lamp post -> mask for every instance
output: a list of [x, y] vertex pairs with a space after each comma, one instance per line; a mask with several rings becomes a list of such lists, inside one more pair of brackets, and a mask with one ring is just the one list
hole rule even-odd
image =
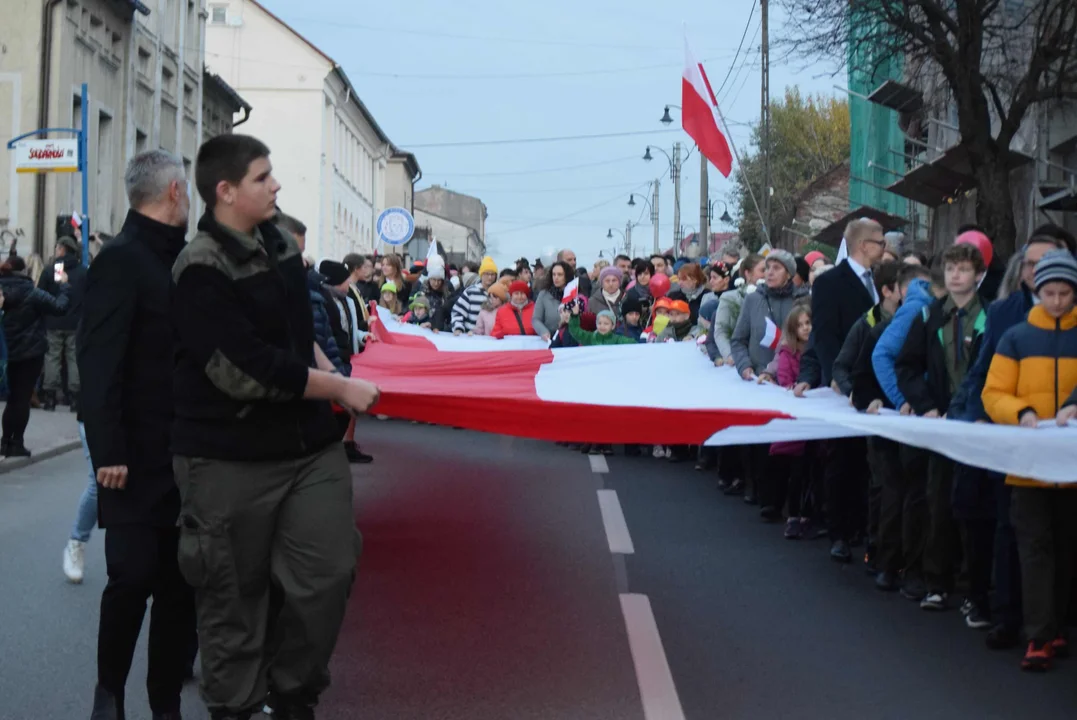
[[650, 201], [643, 195], [634, 193], [630, 195], [628, 203], [629, 207], [635, 207], [636, 203], [634, 198], [638, 195], [650, 210], [651, 221], [654, 229], [654, 253], [660, 253], [660, 236], [658, 206], [658, 181], [653, 181], [653, 195]]
[[[708, 208], [709, 184], [709, 167], [707, 158], [700, 152], [700, 228], [699, 233], [706, 239], [706, 243], [709, 247], [710, 219]], [[670, 107], [681, 111], [681, 105], [666, 105], [660, 122], [668, 127], [673, 121], [670, 111]]]
[[[643, 159], [648, 162], [654, 159], [651, 150], [656, 150], [665, 155], [670, 165], [670, 173], [674, 186], [674, 247], [678, 246], [681, 238], [678, 236], [680, 225], [680, 184], [682, 159], [681, 154], [681, 145], [678, 141], [673, 147], [672, 156], [664, 150], [655, 146], [647, 146]], [[690, 150], [683, 159], [686, 159], [691, 154]], [[655, 252], [660, 252], [660, 248], [656, 245]]]
[[733, 219], [728, 212], [728, 204], [721, 200], [708, 200], [708, 219], [713, 219], [713, 205], [716, 201], [722, 203], [725, 209], [722, 215], [719, 219], [719, 221], [725, 224], [733, 224]]

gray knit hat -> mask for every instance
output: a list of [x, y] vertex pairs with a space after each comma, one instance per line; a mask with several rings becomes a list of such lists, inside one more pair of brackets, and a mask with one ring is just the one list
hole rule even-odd
[[784, 250], [776, 249], [768, 253], [766, 257], [766, 262], [775, 261], [780, 262], [788, 272], [791, 278], [797, 274], [797, 266], [795, 257], [789, 252]]
[[1068, 282], [1077, 292], [1077, 259], [1067, 251], [1059, 249], [1047, 252], [1037, 264], [1035, 268], [1034, 283], [1038, 293], [1044, 284], [1054, 281]]

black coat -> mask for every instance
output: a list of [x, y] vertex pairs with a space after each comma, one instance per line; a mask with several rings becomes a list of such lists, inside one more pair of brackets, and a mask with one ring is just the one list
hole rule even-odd
[[813, 285], [811, 294], [812, 330], [808, 349], [803, 355], [798, 382], [808, 382], [812, 387], [825, 387], [831, 385], [833, 365], [849, 332], [857, 321], [875, 304], [873, 295], [867, 289], [862, 279], [858, 277], [847, 261], [842, 261], [836, 268], [819, 276]]
[[58, 298], [37, 287], [29, 277], [17, 273], [0, 277], [0, 289], [4, 294], [3, 316], [3, 328], [8, 349], [8, 362], [15, 362], [45, 356], [47, 349], [45, 319], [51, 316], [62, 316], [69, 307], [69, 290], [63, 285]]
[[[81, 257], [74, 253], [69, 253], [58, 261], [63, 263], [64, 269], [68, 276], [69, 296], [69, 305], [67, 311], [61, 315], [49, 316], [45, 321], [46, 330], [68, 331], [72, 332], [76, 331], [81, 317], [86, 278], [86, 270], [81, 263]], [[54, 296], [60, 295], [59, 285], [55, 280], [54, 262], [47, 264], [38, 281], [38, 287]]]
[[174, 404], [172, 381], [175, 343], [170, 314], [171, 294], [171, 267], [184, 245], [184, 230], [159, 223], [130, 210], [120, 233], [101, 250], [88, 272], [82, 319], [77, 335], [78, 363], [81, 377], [93, 380], [83, 383], [80, 407], [93, 467], [128, 466], [127, 487], [122, 490], [98, 489], [100, 527], [128, 524], [174, 525], [179, 511], [179, 495], [173, 477], [170, 443]]

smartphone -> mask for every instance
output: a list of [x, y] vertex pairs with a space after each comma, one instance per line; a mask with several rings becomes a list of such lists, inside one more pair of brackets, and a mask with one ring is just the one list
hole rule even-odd
[[62, 281], [64, 267], [62, 262], [54, 263], [54, 281], [58, 283]]

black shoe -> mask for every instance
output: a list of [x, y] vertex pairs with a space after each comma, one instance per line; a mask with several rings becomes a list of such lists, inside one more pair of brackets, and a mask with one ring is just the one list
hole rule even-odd
[[21, 441], [19, 442], [11, 441], [8, 446], [5, 454], [6, 457], [24, 457], [28, 458], [32, 456], [31, 450], [30, 452]]
[[876, 560], [876, 554], [874, 546], [868, 543], [864, 558], [865, 571], [868, 575], [875, 576], [879, 573], [879, 571]]
[[927, 587], [923, 580], [917, 577], [905, 578], [900, 591], [901, 595], [908, 600], [915, 602], [920, 602], [927, 596]]
[[373, 457], [367, 454], [363, 453], [353, 441], [343, 443], [348, 462], [352, 464], [368, 464], [373, 461]]
[[69, 407], [69, 411], [76, 414], [78, 413], [79, 401], [79, 393], [71, 393], [70, 398]]
[[57, 403], [56, 393], [47, 391], [44, 391], [41, 396], [41, 409], [48, 411], [56, 411]]
[[846, 563], [851, 562], [852, 556], [848, 543], [844, 540], [837, 540], [832, 545], [830, 552], [831, 558], [837, 562]]
[[1004, 624], [998, 624], [989, 630], [985, 637], [985, 642], [988, 648], [994, 650], [1007, 650], [1020, 646], [1020, 636], [1018, 630], [1010, 627]]
[[773, 506], [766, 506], [761, 508], [760, 513], [760, 518], [766, 522], [779, 522], [782, 518], [781, 509]]
[[598, 454], [596, 446], [587, 444], [581, 446], [580, 452], [584, 454]]
[[179, 710], [162, 713], [152, 713], [152, 720], [182, 720], [182, 716]]
[[94, 691], [94, 700], [90, 720], [119, 720], [124, 717], [123, 701], [97, 684]]
[[700, 460], [695, 466], [695, 470], [702, 472], [711, 471], [717, 468], [717, 464], [714, 460]]
[[640, 447], [637, 445], [625, 445], [625, 457], [639, 457], [642, 453]]
[[743, 499], [743, 503], [750, 505], [758, 505], [758, 499], [753, 493], [749, 492], [745, 492]]
[[269, 706], [271, 710], [270, 715], [276, 720], [315, 720], [314, 707], [316, 703], [312, 703], [305, 700], [278, 695], [272, 698], [274, 705]]
[[600, 445], [600, 454], [604, 456], [612, 456], [614, 453], [614, 449], [612, 445]]
[[900, 587], [900, 583], [897, 574], [886, 571], [882, 571], [877, 574], [875, 578], [875, 585], [877, 589], [886, 592], [893, 592], [898, 591]]
[[7, 438], [0, 440], [0, 456], [8, 456], [11, 447], [10, 442]]
[[728, 485], [723, 491], [726, 496], [736, 496], [744, 494], [744, 485], [743, 481], [738, 479], [731, 482]]

